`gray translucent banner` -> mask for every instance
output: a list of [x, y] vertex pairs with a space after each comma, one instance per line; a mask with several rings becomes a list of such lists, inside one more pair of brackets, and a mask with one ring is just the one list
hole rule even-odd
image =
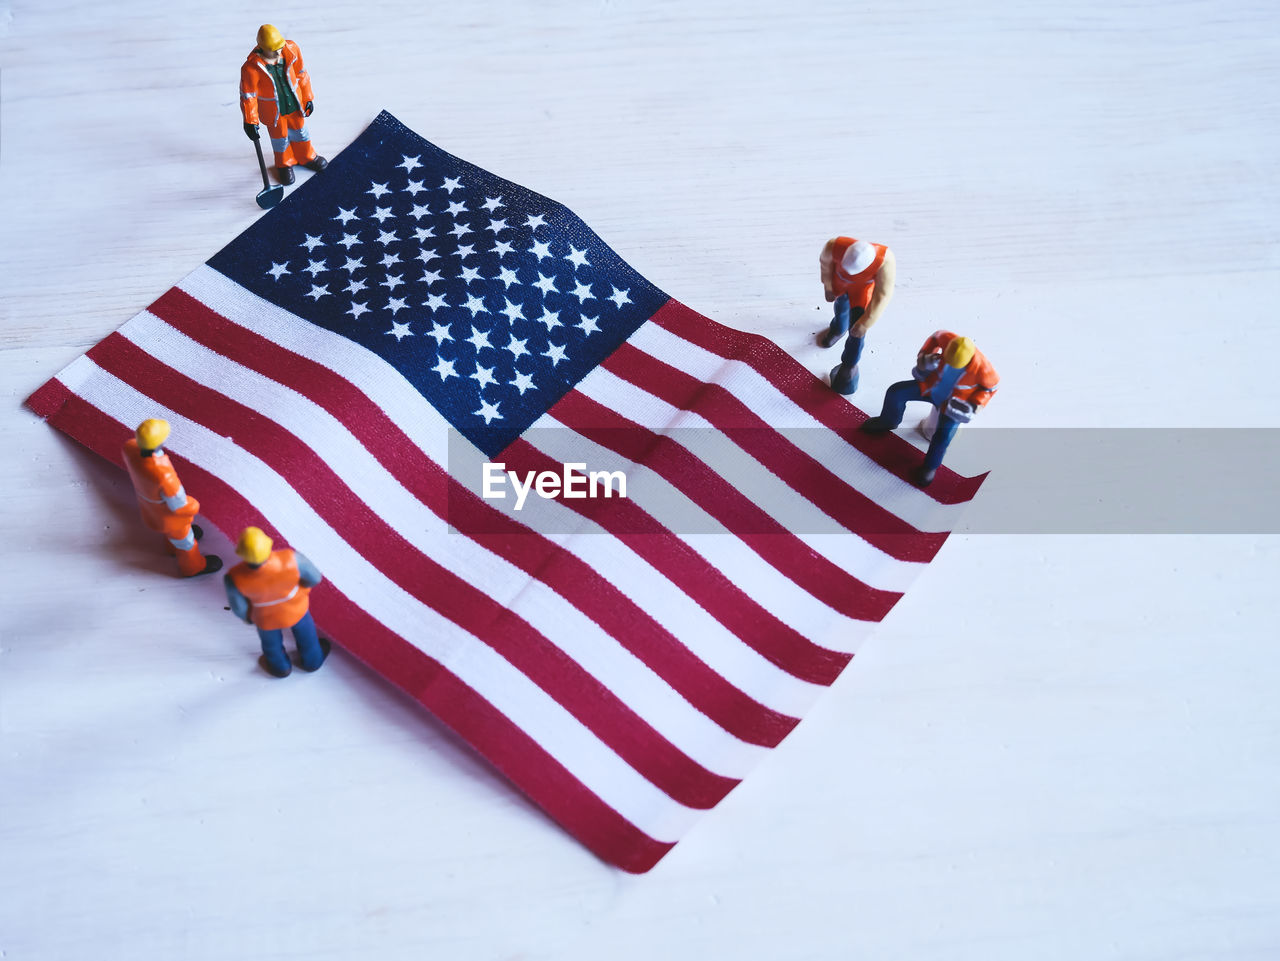
[[[1280, 429], [992, 429], [972, 427], [959, 430], [945, 464], [968, 477], [990, 471], [972, 504], [939, 502], [949, 487], [943, 473], [927, 492], [902, 479], [923, 455], [925, 441], [914, 428], [897, 432], [920, 450], [913, 453], [894, 440], [855, 434], [844, 437], [825, 429], [743, 429], [727, 434], [709, 428], [676, 428], [659, 437], [643, 429], [603, 429], [585, 437], [569, 429], [535, 428], [490, 462], [469, 440], [451, 432], [448, 469], [452, 478], [448, 522], [467, 534], [505, 534], [524, 526], [549, 536], [600, 531], [602, 517], [614, 533], [644, 533], [663, 528], [679, 535], [788, 533], [801, 536], [846, 534], [849, 521], [863, 536], [937, 532], [1032, 534], [1280, 533]], [[897, 445], [899, 477], [880, 469], [872, 459], [882, 444]]]

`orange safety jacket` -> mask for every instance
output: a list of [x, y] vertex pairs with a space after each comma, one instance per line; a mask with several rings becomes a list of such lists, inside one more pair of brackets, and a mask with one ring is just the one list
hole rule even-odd
[[848, 249], [855, 243], [857, 239], [841, 236], [828, 242], [820, 257], [820, 268], [824, 287], [835, 292], [835, 296], [848, 295], [851, 309], [860, 307], [865, 310], [871, 301], [875, 288], [875, 280], [883, 264], [887, 251], [886, 245], [873, 244], [875, 256], [871, 264], [859, 273], [851, 275], [845, 272], [841, 265]]
[[[951, 397], [966, 401], [977, 410], [987, 404], [998, 387], [998, 374], [982, 353], [976, 349], [952, 391]], [[920, 351], [921, 355], [944, 354], [947, 347], [958, 335], [951, 331], [937, 330], [926, 340]], [[920, 381], [921, 395], [927, 395], [939, 381], [946, 361], [942, 361]]]
[[[280, 115], [275, 82], [269, 69], [256, 48], [251, 51], [242, 67], [240, 77], [240, 103], [244, 122], [254, 124], [263, 123], [271, 127], [280, 123]], [[305, 69], [300, 51], [296, 43], [287, 39], [281, 52], [286, 65], [286, 76], [301, 110], [305, 111], [306, 103], [314, 99], [309, 75]]]
[[310, 588], [301, 585], [299, 568], [293, 550], [272, 551], [270, 556], [262, 565], [255, 567], [243, 562], [233, 567], [227, 575], [235, 587], [250, 602], [249, 618], [259, 630], [279, 630], [292, 627], [308, 613]]
[[[124, 461], [138, 499], [141, 514], [146, 526], [174, 540], [183, 540], [189, 534], [193, 518], [200, 510], [196, 499], [186, 494], [175, 470], [163, 449], [156, 450], [146, 457], [142, 456], [136, 438], [130, 438], [123, 447]], [[170, 508], [164, 498], [174, 499], [180, 496], [185, 499], [178, 508]]]

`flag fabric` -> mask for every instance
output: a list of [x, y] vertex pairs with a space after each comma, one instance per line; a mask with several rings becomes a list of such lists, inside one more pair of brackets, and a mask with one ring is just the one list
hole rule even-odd
[[[907, 480], [922, 455], [902, 438], [861, 434], [862, 414], [765, 339], [728, 329], [684, 307], [641, 277], [566, 207], [447, 154], [383, 113], [353, 144], [223, 250], [34, 393], [27, 404], [56, 427], [118, 465], [120, 446], [142, 419], [162, 416], [173, 425], [167, 448], [205, 516], [230, 536], [252, 523], [311, 558], [327, 578], [311, 597], [321, 632], [422, 702], [599, 857], [630, 871], [647, 871], [793, 727], [937, 550], [981, 481], [943, 471], [926, 491]], [[602, 466], [597, 496], [575, 496], [567, 479], [539, 494], [530, 478], [548, 473], [583, 477]]]

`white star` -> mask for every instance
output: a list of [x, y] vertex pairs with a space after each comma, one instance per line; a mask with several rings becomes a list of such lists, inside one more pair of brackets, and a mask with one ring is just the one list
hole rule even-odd
[[467, 301], [463, 306], [471, 311], [473, 318], [480, 312], [485, 310], [483, 299], [469, 294]]
[[472, 326], [472, 334], [467, 340], [472, 344], [478, 354], [480, 350], [487, 348], [494, 349], [489, 340], [489, 333]]
[[313, 278], [320, 272], [324, 271], [327, 269], [325, 261], [321, 260], [322, 261], [310, 261], [305, 271], [311, 274]]
[[428, 336], [435, 338], [438, 347], [446, 340], [454, 340], [449, 329], [449, 325], [433, 321], [433, 329], [429, 332]]
[[450, 194], [456, 189], [461, 189], [460, 179], [451, 178], [445, 178], [441, 188], [444, 189]]
[[455, 250], [455, 255], [464, 260], [468, 256], [475, 254], [475, 249], [473, 245], [468, 244], [466, 245], [461, 245]]
[[411, 158], [403, 155], [403, 160], [397, 167], [405, 169], [406, 173], [410, 173], [417, 167], [422, 166], [419, 155]]
[[508, 253], [512, 253], [514, 249], [511, 243], [506, 241], [496, 241], [492, 251], [497, 253], [500, 258]]
[[530, 252], [537, 256], [539, 260], [543, 259], [550, 256], [549, 243], [535, 240], [532, 247], [530, 248]]
[[533, 284], [542, 290], [544, 294], [558, 291], [554, 283], [554, 276], [550, 277], [545, 276], [538, 272], [539, 279]]
[[400, 262], [400, 257], [398, 254], [390, 253], [385, 253], [381, 261], [381, 265], [385, 268]]
[[491, 213], [499, 207], [503, 206], [501, 195], [498, 197], [492, 198], [486, 197], [483, 206]]
[[586, 335], [599, 331], [598, 318], [583, 315], [576, 326]]
[[620, 289], [613, 287], [613, 293], [608, 299], [612, 300], [619, 309], [626, 303], [632, 303], [628, 295], [629, 289]]
[[434, 283], [442, 280], [442, 275], [439, 271], [426, 270], [421, 280], [428, 288]]
[[399, 275], [389, 275], [385, 280], [381, 282], [381, 286], [387, 287], [388, 289], [393, 291], [395, 287], [404, 283], [403, 278]]
[[388, 185], [384, 183], [382, 184], [374, 183], [369, 191], [365, 191], [373, 196], [377, 199], [390, 192]]
[[527, 217], [526, 226], [536, 231], [536, 228], [545, 224], [545, 219], [543, 215], [539, 214], [540, 215], [528, 215]]
[[559, 319], [557, 311], [548, 310], [544, 308], [543, 315], [537, 319], [547, 327], [548, 333], [556, 327], [562, 325]]
[[393, 215], [389, 207], [377, 207], [372, 217], [382, 223], [387, 219], [392, 217]]
[[281, 276], [289, 273], [288, 266], [288, 262], [281, 264], [273, 262], [271, 268], [266, 273], [272, 276], [277, 282]]
[[464, 202], [459, 201], [457, 202], [451, 202], [448, 207], [448, 214], [455, 217], [459, 214], [467, 212], [469, 211]]
[[312, 285], [311, 290], [306, 295], [317, 301], [321, 297], [329, 294], [327, 287], [323, 286]]
[[531, 375], [516, 371], [515, 374], [515, 379], [510, 382], [510, 385], [516, 387], [522, 396], [529, 389], [534, 389], [535, 386]]
[[365, 304], [357, 302], [353, 302], [352, 307], [346, 313], [351, 314], [354, 319], [358, 320], [361, 314], [369, 311]]
[[391, 310], [393, 316], [397, 313], [399, 309], [403, 309], [407, 307], [407, 303], [404, 299], [392, 298], [388, 300], [387, 309]]
[[314, 237], [310, 235], [306, 235], [306, 239], [300, 246], [306, 247], [309, 253], [313, 251], [316, 246], [323, 246], [324, 243], [321, 237]]
[[349, 293], [353, 294], [365, 289], [366, 287], [366, 281], [362, 279], [358, 279], [352, 278], [345, 289]]
[[431, 369], [440, 374], [442, 381], [447, 381], [448, 377], [453, 376], [458, 376], [454, 368], [454, 361], [439, 358], [437, 364]]
[[398, 237], [394, 231], [386, 231], [384, 230], [379, 232], [378, 239], [377, 237], [378, 242], [384, 245], [397, 241]]
[[354, 245], [360, 242], [357, 235], [353, 234], [344, 234], [343, 239], [337, 242], [338, 244], [343, 246], [348, 250]]
[[385, 333], [395, 336], [398, 342], [402, 340], [405, 336], [413, 336], [408, 323], [402, 323], [393, 321], [392, 329]]
[[422, 181], [414, 181], [410, 180], [405, 189], [413, 196], [426, 189]]
[[485, 417], [486, 425], [495, 419], [501, 419], [502, 415], [499, 412], [497, 403], [491, 404], [480, 398], [481, 409], [473, 413], [476, 415]]
[[460, 278], [468, 283], [475, 280], [483, 280], [480, 276], [478, 268], [463, 266]]
[[594, 298], [592, 291], [591, 286], [575, 279], [575, 289], [570, 293], [579, 299], [580, 304], [590, 298]]
[[471, 229], [461, 222], [455, 222], [452, 228], [450, 228], [449, 233], [456, 237], [460, 237], [466, 234], [473, 232]]
[[487, 368], [477, 364], [476, 368], [474, 373], [470, 375], [472, 379], [476, 379], [481, 389], [490, 384], [496, 383], [496, 379], [493, 374], [493, 368]]
[[550, 358], [554, 367], [561, 361], [566, 359], [565, 348], [554, 344], [548, 344], [548, 350], [541, 355]]
[[507, 229], [508, 226], [506, 221], [501, 219], [491, 219], [486, 229], [492, 231], [496, 235], [502, 230]]
[[509, 343], [505, 346], [513, 355], [513, 360], [530, 353], [527, 347], [528, 340], [517, 338], [511, 333]]
[[339, 207], [339, 213], [332, 219], [340, 220], [344, 227], [351, 219], [357, 219], [355, 208], [349, 210]]
[[448, 306], [444, 296], [437, 294], [429, 294], [428, 298], [424, 306], [433, 311], [440, 308]]
[[427, 205], [421, 204], [415, 204], [411, 210], [410, 215], [417, 219], [430, 214], [430, 209]]
[[504, 297], [504, 300], [506, 305], [502, 311], [508, 318], [512, 322], [518, 319], [524, 319], [523, 310], [522, 306], [514, 303]]
[[424, 248], [419, 251], [417, 258], [425, 265], [434, 259], [440, 259], [438, 254], [434, 249]]
[[570, 253], [565, 255], [565, 259], [570, 260], [576, 268], [589, 264], [586, 254], [586, 250], [578, 250], [570, 244]]
[[435, 236], [434, 230], [431, 226], [425, 227], [419, 226], [414, 228], [415, 239], [420, 242], [427, 239]]
[[351, 273], [363, 267], [363, 263], [362, 259], [352, 258], [348, 256], [342, 268]]
[[500, 267], [500, 272], [498, 276], [494, 278], [504, 283], [508, 290], [512, 284], [518, 283], [517, 277], [515, 271], [504, 267]]

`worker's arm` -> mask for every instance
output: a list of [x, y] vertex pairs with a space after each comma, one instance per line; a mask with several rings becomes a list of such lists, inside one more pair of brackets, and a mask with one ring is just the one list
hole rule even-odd
[[875, 286], [871, 299], [865, 312], [851, 328], [851, 336], [861, 337], [875, 324], [893, 296], [896, 276], [896, 259], [891, 249], [886, 248], [884, 258], [880, 269], [875, 278]]
[[248, 599], [235, 585], [228, 573], [224, 578], [224, 585], [231, 610], [237, 617], [247, 623], [251, 623], [250, 614], [250, 603]]
[[313, 563], [299, 553], [295, 552], [295, 561], [299, 570], [299, 582], [304, 587], [311, 588], [322, 582], [322, 576]]

